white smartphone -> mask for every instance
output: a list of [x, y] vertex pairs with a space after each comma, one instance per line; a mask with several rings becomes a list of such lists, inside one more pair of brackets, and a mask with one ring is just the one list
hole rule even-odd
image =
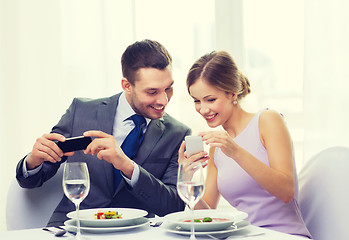
[[186, 147], [186, 151], [188, 159], [191, 155], [198, 153], [202, 151], [204, 151], [204, 147], [203, 143], [202, 138], [201, 136], [187, 136], [185, 137]]

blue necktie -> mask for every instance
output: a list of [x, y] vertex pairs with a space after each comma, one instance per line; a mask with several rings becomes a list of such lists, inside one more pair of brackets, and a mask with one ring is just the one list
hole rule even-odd
[[[131, 116], [131, 118], [135, 125], [134, 129], [128, 134], [121, 146], [122, 149], [125, 154], [131, 159], [133, 159], [136, 155], [139, 147], [143, 139], [144, 135], [143, 131], [142, 130], [142, 125], [146, 123], [145, 118], [142, 116], [135, 114]], [[114, 168], [114, 186], [115, 190], [116, 190], [122, 178], [120, 171], [120, 170]]]

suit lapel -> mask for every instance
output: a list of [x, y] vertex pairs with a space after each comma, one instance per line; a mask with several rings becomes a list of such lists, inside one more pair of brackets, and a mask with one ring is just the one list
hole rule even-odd
[[[99, 128], [98, 130], [102, 131], [108, 134], [113, 134], [113, 128], [116, 111], [120, 94], [118, 94], [113, 96], [102, 101], [99, 106], [97, 112], [97, 120]], [[114, 176], [113, 167], [110, 163], [106, 161], [102, 161], [104, 165], [105, 171], [105, 175], [109, 189], [111, 190], [111, 194], [113, 195], [114, 185]]]
[[152, 120], [149, 125], [144, 137], [143, 141], [138, 151], [140, 153], [136, 155], [136, 156], [134, 160], [137, 164], [142, 165], [143, 162], [147, 159], [151, 152], [155, 147], [155, 146], [163, 134], [165, 127], [162, 120], [156, 119], [158, 120]]
[[99, 127], [99, 130], [112, 135], [113, 133], [113, 126], [116, 112], [117, 104], [118, 106], [118, 101], [120, 94], [118, 94], [113, 96], [102, 101], [98, 109], [97, 115], [97, 119]]
[[[165, 127], [162, 120], [156, 119], [158, 120], [152, 120], [149, 125], [146, 132], [142, 143], [138, 151], [139, 154], [137, 154], [133, 161], [137, 163], [138, 165], [142, 165], [143, 163], [148, 157], [163, 134]], [[124, 187], [126, 183], [123, 181], [121, 181], [117, 189], [114, 194], [114, 196]]]

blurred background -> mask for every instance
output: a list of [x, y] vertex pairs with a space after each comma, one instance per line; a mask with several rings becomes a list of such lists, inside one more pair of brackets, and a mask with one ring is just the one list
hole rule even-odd
[[166, 112], [193, 128], [193, 134], [208, 129], [204, 120], [195, 111], [193, 102], [186, 90], [185, 81], [187, 72], [195, 60], [204, 54], [214, 50], [226, 50], [231, 54], [243, 73], [249, 78], [253, 92], [243, 100], [242, 105], [248, 111], [255, 112], [266, 107], [275, 109], [284, 115], [294, 143], [297, 171], [312, 156], [323, 149], [333, 146], [349, 146], [348, 108], [349, 82], [349, 25], [349, 1], [343, 0], [175, 0], [0, 0], [0, 189], [2, 193], [0, 200], [0, 231], [6, 230], [5, 212], [7, 187], [15, 177], [15, 168], [18, 161], [30, 151], [37, 137], [50, 131], [64, 113], [74, 97], [86, 97], [95, 98], [113, 95], [121, 91], [121, 56], [126, 47], [135, 41], [147, 38], [157, 40], [167, 48], [173, 57], [174, 77], [174, 95]]

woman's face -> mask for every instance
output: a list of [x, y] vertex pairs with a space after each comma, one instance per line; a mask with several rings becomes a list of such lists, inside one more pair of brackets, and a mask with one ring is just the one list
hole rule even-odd
[[208, 125], [213, 128], [224, 124], [230, 117], [232, 113], [234, 97], [233, 98], [234, 94], [230, 94], [226, 92], [220, 90], [210, 85], [204, 81], [200, 77], [194, 84], [189, 87], [189, 92], [194, 100], [196, 111], [202, 115], [205, 119]]

